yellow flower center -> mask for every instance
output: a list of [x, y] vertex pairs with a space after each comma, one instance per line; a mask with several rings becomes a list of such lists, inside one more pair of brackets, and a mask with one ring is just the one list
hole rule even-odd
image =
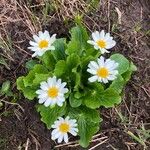
[[99, 40], [96, 42], [100, 48], [105, 48], [106, 46], [106, 42], [103, 40]]
[[39, 46], [41, 49], [44, 48], [48, 47], [48, 41], [46, 40], [42, 40], [39, 42]]
[[48, 92], [48, 96], [52, 98], [54, 98], [58, 96], [58, 89], [55, 87], [51, 87], [53, 88], [49, 88]]
[[106, 78], [109, 74], [109, 72], [107, 68], [103, 67], [101, 69], [100, 67], [97, 71], [97, 75], [102, 78]]
[[59, 127], [60, 132], [67, 133], [68, 132], [70, 127], [69, 128], [69, 124], [65, 123], [62, 123]]

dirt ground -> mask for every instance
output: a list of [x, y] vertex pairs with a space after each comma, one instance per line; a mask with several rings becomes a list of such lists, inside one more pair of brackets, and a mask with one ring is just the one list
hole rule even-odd
[[[35, 109], [36, 100], [31, 102], [25, 99], [16, 89], [16, 78], [26, 73], [25, 67], [25, 62], [29, 59], [31, 59], [31, 53], [27, 50], [28, 42], [32, 38], [32, 34], [46, 28], [51, 34], [56, 33], [58, 37], [69, 37], [69, 30], [74, 24], [73, 19], [77, 11], [83, 15], [83, 22], [90, 32], [96, 30], [104, 29], [111, 32], [114, 36], [117, 44], [113, 51], [121, 53], [134, 62], [138, 69], [134, 74], [125, 89], [125, 94], [123, 97], [122, 103], [114, 108], [110, 109], [101, 108], [103, 121], [101, 126], [101, 130], [98, 134], [97, 140], [93, 141], [87, 149], [100, 150], [144, 150], [144, 146], [130, 135], [129, 136], [128, 131], [132, 132], [137, 137], [141, 136], [147, 147], [145, 149], [150, 149], [150, 135], [147, 137], [139, 131], [144, 126], [146, 132], [150, 129], [150, 46], [150, 0], [102, 0], [96, 7], [94, 6], [88, 7], [84, 1], [75, 0], [71, 2], [68, 0], [60, 0], [52, 1], [55, 5], [51, 8], [47, 9], [47, 3], [44, 3], [44, 0], [0, 0], [0, 36], [1, 40], [0, 45], [0, 54], [6, 61], [8, 66], [0, 65], [0, 85], [7, 80], [11, 80], [12, 89], [17, 100], [17, 105], [12, 102], [13, 97], [1, 96], [0, 99], [4, 105], [0, 109], [0, 150], [51, 150], [55, 149], [64, 150], [83, 150], [80, 146], [73, 145], [61, 146], [57, 148], [55, 142], [51, 140], [50, 132], [40, 120], [40, 116]], [[102, 143], [101, 137], [106, 137], [106, 140]], [[53, 9], [57, 6], [57, 9]], [[72, 142], [74, 139], [70, 139]]]

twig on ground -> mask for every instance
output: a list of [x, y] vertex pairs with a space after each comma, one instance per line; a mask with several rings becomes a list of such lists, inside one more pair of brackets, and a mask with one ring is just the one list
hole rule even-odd
[[25, 147], [25, 150], [28, 150], [29, 146], [29, 143], [30, 141], [28, 137], [27, 140]]
[[107, 139], [105, 140], [100, 143], [99, 143], [88, 150], [93, 150], [97, 147], [103, 144], [107, 141], [109, 140]]

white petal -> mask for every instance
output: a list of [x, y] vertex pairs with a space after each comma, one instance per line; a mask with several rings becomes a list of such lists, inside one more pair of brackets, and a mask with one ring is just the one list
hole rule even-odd
[[96, 31], [92, 33], [92, 37], [94, 40], [95, 41], [99, 40], [100, 39], [100, 35], [98, 31]]
[[108, 51], [104, 48], [102, 48], [101, 50], [100, 48], [101, 54], [108, 53], [110, 52]]
[[107, 42], [106, 47], [106, 49], [110, 49], [116, 45], [116, 43], [113, 39], [111, 42]]
[[47, 96], [47, 92], [43, 91], [43, 93], [39, 95], [38, 94], [38, 98], [46, 98]]
[[39, 100], [39, 104], [41, 104], [45, 102], [47, 100], [44, 98], [40, 98]]
[[29, 40], [29, 44], [33, 46], [38, 46], [38, 44], [36, 42], [30, 41]]
[[47, 99], [44, 104], [46, 107], [50, 106], [52, 101], [53, 100]]
[[96, 71], [99, 67], [97, 63], [93, 61], [90, 61], [90, 64], [87, 66], [91, 69], [96, 69]]
[[108, 83], [108, 82], [107, 78], [102, 78], [103, 83]]
[[100, 33], [100, 39], [104, 39], [105, 35], [105, 33], [103, 29]]
[[53, 133], [51, 139], [54, 140], [60, 137], [61, 135], [61, 133], [57, 131], [54, 135]]
[[57, 105], [61, 107], [63, 106], [63, 103], [59, 101], [57, 101]]
[[40, 88], [43, 90], [48, 90], [49, 88], [47, 82], [43, 82], [40, 84]]
[[77, 132], [73, 129], [71, 129], [69, 133], [70, 133], [74, 136], [77, 136]]
[[98, 57], [98, 61], [99, 67], [104, 67], [105, 65], [105, 59], [102, 55], [99, 59]]
[[28, 49], [30, 49], [32, 51], [36, 52], [38, 49], [38, 47], [28, 47]]
[[86, 42], [92, 45], [96, 45], [95, 41], [91, 40], [89, 40]]
[[115, 77], [117, 76], [111, 75], [107, 77], [109, 81], [110, 79], [111, 81], [117, 78]]
[[46, 52], [42, 50], [43, 51], [37, 51], [38, 56], [41, 56]]
[[93, 76], [88, 79], [90, 83], [91, 82], [95, 82], [98, 78], [97, 76]]
[[61, 143], [63, 141], [63, 137], [65, 137], [61, 134], [58, 139], [58, 143]]
[[95, 45], [94, 46], [94, 47], [97, 51], [99, 48], [99, 46]]
[[40, 40], [40, 39], [37, 35], [33, 35], [33, 37], [36, 43], [37, 41], [37, 44]]
[[39, 89], [41, 90], [37, 90], [36, 93], [37, 94], [42, 94], [43, 92], [43, 90]]
[[[70, 118], [68, 115], [65, 119], [65, 121], [67, 121], [68, 122]], [[71, 120], [70, 119], [70, 121], [71, 121]]]
[[56, 34], [53, 34], [51, 37], [49, 43], [50, 41], [50, 44], [54, 43], [54, 42], [56, 39]]
[[109, 74], [113, 75], [117, 75], [118, 74], [118, 70], [114, 70], [109, 72], [111, 73]]
[[102, 82], [102, 78], [100, 77], [98, 77], [98, 82]]
[[55, 50], [55, 47], [53, 46], [51, 46], [47, 49], [51, 50]]
[[107, 40], [111, 39], [110, 36], [111, 38], [110, 33], [106, 33], [105, 36], [105, 40]]
[[34, 57], [38, 55], [36, 51], [33, 55], [32, 53], [32, 57]]
[[97, 71], [93, 69], [89, 69], [88, 67], [87, 72], [88, 72], [94, 75], [98, 74], [97, 73]]
[[64, 139], [65, 143], [68, 143], [68, 134], [66, 132], [64, 135]]
[[44, 35], [42, 31], [39, 31], [39, 36], [40, 40], [43, 40], [45, 36]]

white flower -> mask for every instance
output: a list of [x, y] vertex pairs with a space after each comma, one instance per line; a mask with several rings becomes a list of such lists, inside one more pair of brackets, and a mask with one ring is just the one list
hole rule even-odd
[[49, 32], [47, 31], [41, 32], [43, 31], [39, 31], [38, 37], [37, 35], [33, 35], [33, 37], [34, 41], [30, 41], [29, 43], [31, 46], [27, 48], [29, 49], [31, 49], [29, 50], [36, 52], [31, 56], [33, 57], [37, 56], [41, 56], [48, 50], [55, 50], [55, 47], [53, 46], [52, 45], [56, 39], [56, 34], [53, 34], [50, 38]]
[[75, 122], [78, 122], [74, 119], [70, 119], [68, 115], [64, 120], [62, 117], [59, 117], [57, 121], [56, 120], [52, 126], [53, 129], [54, 127], [54, 130], [52, 132], [52, 140], [54, 140], [58, 139], [58, 143], [60, 143], [64, 140], [67, 144], [68, 142], [68, 133], [70, 133], [74, 136], [77, 136], [78, 129], [77, 127], [77, 123]]
[[110, 33], [106, 33], [106, 35], [103, 29], [100, 33], [97, 31], [93, 32], [92, 35], [93, 40], [88, 40], [87, 42], [90, 44], [94, 45], [94, 47], [96, 50], [100, 49], [102, 55], [103, 54], [106, 53], [104, 52], [109, 53], [108, 49], [110, 49], [116, 45], [116, 42], [112, 39], [114, 38], [110, 36]]
[[90, 83], [91, 82], [95, 82], [97, 80], [99, 82], [108, 83], [109, 80], [111, 80], [111, 81], [115, 79], [116, 79], [116, 75], [118, 74], [118, 70], [116, 70], [118, 66], [118, 62], [117, 64], [114, 60], [108, 59], [105, 60], [103, 56], [99, 57], [101, 58], [98, 58], [97, 62], [93, 61], [90, 62], [88, 66], [89, 68], [86, 70], [93, 75], [93, 76], [89, 78]]
[[41, 82], [40, 87], [42, 89], [37, 90], [36, 93], [37, 95], [38, 93], [39, 102], [40, 104], [45, 103], [43, 104], [47, 107], [51, 105], [52, 106], [56, 104], [59, 106], [62, 106], [64, 101], [65, 101], [65, 99], [64, 94], [68, 92], [68, 90], [69, 89], [65, 88], [66, 84], [66, 82], [61, 83], [61, 79], [59, 79], [57, 80], [55, 76], [52, 78], [48, 78], [47, 82]]

